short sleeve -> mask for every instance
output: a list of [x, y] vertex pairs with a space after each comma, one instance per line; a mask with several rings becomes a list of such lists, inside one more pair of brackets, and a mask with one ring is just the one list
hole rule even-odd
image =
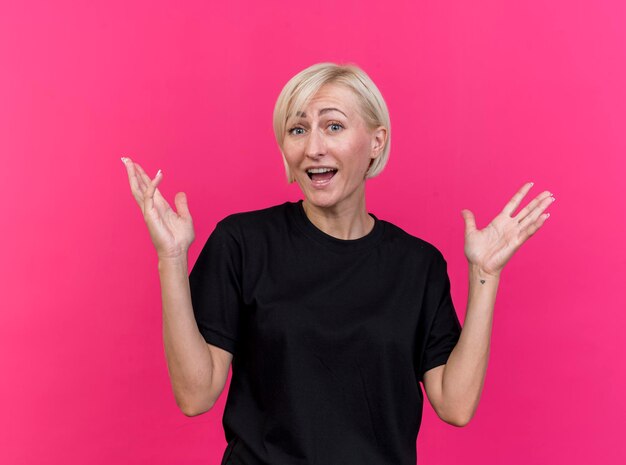
[[423, 381], [423, 376], [425, 372], [433, 368], [446, 363], [450, 354], [459, 340], [462, 328], [456, 313], [451, 297], [449, 277], [447, 271], [447, 264], [441, 253], [437, 252], [433, 263], [429, 271], [429, 276], [425, 292], [424, 311], [429, 315], [427, 320], [430, 324], [430, 328], [426, 333], [426, 340], [420, 366], [419, 381]]
[[218, 223], [205, 244], [189, 275], [190, 290], [194, 316], [199, 329], [206, 342], [235, 354], [238, 340], [242, 302], [241, 270], [242, 256], [240, 243], [236, 240], [236, 233], [222, 221]]

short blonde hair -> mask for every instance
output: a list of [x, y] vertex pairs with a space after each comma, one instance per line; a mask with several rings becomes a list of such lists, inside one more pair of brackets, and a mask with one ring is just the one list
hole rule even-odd
[[292, 183], [295, 179], [290, 172], [283, 150], [283, 143], [286, 133], [288, 122], [297, 111], [302, 111], [321, 87], [326, 84], [342, 84], [353, 91], [360, 105], [361, 115], [369, 128], [373, 129], [379, 126], [384, 126], [387, 130], [385, 145], [380, 154], [374, 159], [366, 173], [366, 178], [371, 178], [381, 173], [385, 166], [389, 157], [391, 129], [388, 108], [378, 88], [365, 72], [352, 62], [341, 65], [329, 62], [325, 62], [313, 65], [301, 71], [289, 80], [280, 93], [276, 102], [273, 115], [273, 128], [283, 159], [288, 183]]

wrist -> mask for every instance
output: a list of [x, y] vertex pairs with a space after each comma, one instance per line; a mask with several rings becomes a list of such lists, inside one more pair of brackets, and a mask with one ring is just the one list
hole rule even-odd
[[496, 272], [492, 270], [486, 270], [479, 265], [469, 262], [468, 263], [470, 277], [474, 277], [483, 280], [489, 279], [491, 280], [500, 278], [501, 270]]
[[182, 255], [170, 256], [158, 256], [158, 265], [159, 271], [164, 270], [162, 269], [180, 268], [184, 267], [186, 271], [188, 265], [187, 254], [180, 254]]

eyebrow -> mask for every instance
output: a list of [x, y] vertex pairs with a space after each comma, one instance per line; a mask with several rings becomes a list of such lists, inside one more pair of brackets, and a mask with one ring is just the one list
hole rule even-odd
[[[341, 113], [345, 116], [348, 117], [345, 113], [340, 110], [336, 108], [324, 108], [319, 111], [320, 116], [328, 112], [332, 111], [336, 111]], [[301, 118], [306, 118], [306, 113], [299, 111], [295, 114]]]

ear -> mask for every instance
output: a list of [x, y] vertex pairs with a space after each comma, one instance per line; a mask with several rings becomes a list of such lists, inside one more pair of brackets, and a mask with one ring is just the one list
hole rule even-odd
[[371, 158], [374, 159], [378, 157], [382, 152], [386, 142], [387, 138], [387, 130], [384, 126], [380, 126], [374, 130], [372, 136], [372, 154]]

